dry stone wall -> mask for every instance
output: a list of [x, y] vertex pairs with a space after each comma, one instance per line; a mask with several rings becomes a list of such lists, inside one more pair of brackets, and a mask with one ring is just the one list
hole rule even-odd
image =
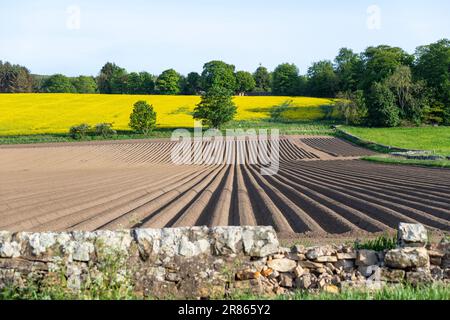
[[426, 229], [420, 225], [401, 224], [399, 230], [399, 245], [397, 249], [378, 252], [370, 250], [357, 250], [347, 245], [336, 245], [309, 247], [298, 245], [291, 248], [281, 247], [273, 227], [220, 227], [214, 228], [200, 227], [169, 229], [139, 229], [113, 232], [109, 231], [46, 233], [20, 233], [0, 232], [0, 288], [28, 286], [31, 282], [40, 284], [53, 277], [62, 278], [69, 290], [75, 291], [88, 288], [113, 273], [115, 282], [125, 282], [137, 295], [156, 298], [222, 298], [236, 291], [270, 295], [288, 293], [296, 290], [325, 291], [336, 293], [350, 287], [377, 289], [387, 284], [408, 281], [412, 283], [440, 281], [447, 282], [450, 276], [450, 245], [445, 239], [439, 244], [427, 246]]

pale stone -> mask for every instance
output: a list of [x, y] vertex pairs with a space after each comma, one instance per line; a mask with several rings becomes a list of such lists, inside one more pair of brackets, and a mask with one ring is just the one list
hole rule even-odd
[[336, 250], [330, 246], [316, 246], [318, 247], [313, 247], [308, 249], [306, 255], [307, 258], [311, 260], [315, 260], [319, 258], [319, 257], [328, 256], [334, 256], [332, 255], [336, 254]]
[[276, 233], [273, 227], [244, 227], [243, 236], [244, 252], [252, 257], [265, 257], [278, 252], [280, 247]]
[[425, 246], [428, 241], [428, 236], [426, 228], [422, 224], [418, 224], [400, 223], [398, 229], [398, 240], [400, 245], [404, 247], [413, 246]]
[[385, 256], [385, 262], [386, 266], [393, 268], [402, 269], [410, 268], [429, 267], [430, 263], [429, 257], [426, 248], [402, 248], [388, 251]]
[[42, 254], [46, 253], [49, 248], [56, 244], [56, 237], [55, 233], [22, 233], [22, 237], [23, 236], [25, 241], [27, 241], [31, 249], [33, 255], [38, 256], [42, 255]]
[[90, 261], [91, 254], [95, 251], [94, 245], [92, 243], [86, 242], [75, 242], [73, 246], [73, 252], [72, 256], [74, 261], [86, 262]]
[[353, 252], [349, 253], [337, 253], [337, 259], [340, 260], [356, 260], [356, 252]]
[[273, 259], [275, 260], [268, 261], [268, 267], [276, 271], [281, 272], [290, 272], [294, 270], [297, 266], [297, 264], [295, 261], [287, 259]]
[[315, 259], [316, 262], [325, 263], [329, 263], [336, 262], [338, 261], [337, 257], [333, 256], [322, 256]]
[[20, 257], [21, 253], [20, 255], [21, 248], [20, 244], [16, 242], [2, 242], [4, 243], [0, 243], [0, 257], [3, 258], [15, 258]]
[[151, 229], [135, 229], [134, 232], [134, 236], [136, 241], [138, 245], [138, 248], [142, 258], [146, 261], [150, 256], [154, 257], [159, 254], [160, 248], [161, 230]]
[[213, 248], [215, 254], [220, 255], [228, 255], [232, 253], [238, 253], [240, 250], [240, 245], [242, 242], [242, 228], [238, 227], [216, 227], [212, 229], [212, 234], [214, 239]]

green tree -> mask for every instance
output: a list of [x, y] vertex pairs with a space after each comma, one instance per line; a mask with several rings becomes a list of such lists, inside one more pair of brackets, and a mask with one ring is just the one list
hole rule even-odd
[[0, 93], [25, 93], [32, 92], [34, 84], [34, 81], [28, 69], [22, 66], [18, 65], [13, 65], [8, 62], [4, 63], [0, 60]]
[[153, 106], [144, 101], [139, 101], [134, 104], [133, 111], [130, 116], [129, 127], [133, 129], [134, 131], [142, 133], [148, 135], [152, 130], [156, 128], [156, 123], [157, 115], [155, 111], [153, 110]]
[[271, 90], [271, 77], [266, 67], [261, 66], [259, 67], [258, 67], [253, 75], [255, 82], [256, 88], [255, 88], [257, 92], [270, 92]]
[[69, 78], [65, 76], [60, 74], [56, 74], [51, 76], [45, 80], [42, 86], [42, 88], [43, 92], [50, 93], [77, 93], [76, 89], [71, 82]]
[[195, 107], [193, 118], [198, 120], [202, 120], [202, 123], [212, 128], [220, 128], [220, 127], [233, 119], [237, 112], [237, 108], [233, 101], [233, 92], [223, 87], [212, 87], [207, 92], [202, 95], [201, 102]]
[[150, 94], [154, 93], [155, 89], [155, 78], [154, 76], [147, 72], [141, 72], [139, 73], [140, 81], [140, 85], [139, 94]]
[[368, 47], [362, 55], [362, 59], [364, 64], [363, 77], [360, 87], [366, 91], [370, 89], [375, 82], [382, 82], [387, 78], [394, 73], [397, 68], [401, 65], [412, 66], [414, 59], [414, 57], [400, 48], [383, 45], [376, 47]]
[[124, 75], [128, 74], [125, 69], [121, 68], [115, 64], [108, 62], [102, 68], [97, 78], [97, 84], [99, 92], [103, 94], [120, 93], [125, 93], [123, 92], [117, 92], [126, 89], [126, 85], [121, 82], [125, 79]]
[[422, 118], [422, 108], [426, 105], [425, 92], [426, 89], [424, 83], [420, 82], [414, 82], [412, 75], [411, 68], [407, 66], [399, 66], [395, 72], [386, 80], [386, 84], [392, 91], [396, 99], [396, 103], [400, 110], [400, 114], [401, 118], [414, 122], [414, 123], [419, 124]]
[[202, 75], [202, 84], [203, 90], [207, 91], [214, 87], [220, 87], [235, 93], [236, 88], [235, 67], [234, 65], [230, 65], [222, 61], [210, 61], [204, 65]]
[[244, 94], [252, 91], [255, 89], [256, 85], [255, 81], [251, 73], [244, 71], [238, 71], [236, 74], [236, 92], [241, 95], [245, 95]]
[[128, 75], [127, 84], [127, 93], [130, 94], [140, 94], [142, 89], [142, 87], [141, 78], [139, 74], [135, 72], [133, 72]]
[[430, 45], [418, 47], [415, 54], [416, 58], [416, 62], [414, 68], [414, 76], [418, 79], [424, 80], [428, 88], [430, 88], [432, 105], [439, 106], [435, 109], [443, 109], [444, 124], [450, 125], [450, 39], [444, 39]]
[[202, 80], [200, 75], [196, 72], [192, 72], [187, 75], [187, 76], [185, 80], [182, 92], [187, 95], [196, 95], [200, 93], [202, 89]]
[[396, 105], [395, 98], [394, 94], [391, 91], [386, 84], [376, 82], [372, 86], [367, 97], [368, 114], [368, 118], [369, 124], [374, 126], [381, 127], [393, 127], [398, 126], [400, 122], [399, 109]]
[[334, 97], [337, 92], [338, 83], [338, 79], [334, 71], [333, 65], [331, 61], [324, 60], [313, 64], [308, 70], [308, 81], [309, 91], [310, 95], [317, 97]]
[[284, 63], [276, 67], [273, 73], [272, 78], [272, 91], [275, 95], [292, 96], [297, 95], [299, 76], [299, 71], [297, 67], [293, 64]]
[[88, 94], [92, 94], [97, 92], [97, 84], [94, 78], [89, 76], [78, 76], [80, 77], [73, 78], [71, 82], [72, 82], [72, 84], [75, 88], [77, 93]]
[[351, 91], [352, 92], [357, 90], [362, 71], [362, 62], [360, 56], [352, 51], [351, 49], [345, 48], [341, 48], [339, 53], [335, 59], [334, 64], [337, 78], [338, 82], [338, 91], [345, 92]]
[[179, 74], [174, 70], [170, 69], [165, 71], [160, 75], [156, 81], [156, 87], [158, 91], [160, 94], [175, 95], [179, 93], [180, 91], [180, 82], [181, 78]]
[[367, 116], [367, 108], [364, 96], [364, 92], [362, 90], [358, 90], [354, 92], [347, 91], [338, 94], [337, 97], [339, 99], [336, 103], [336, 107], [338, 112], [345, 121], [346, 124], [359, 125], [363, 124], [366, 120]]

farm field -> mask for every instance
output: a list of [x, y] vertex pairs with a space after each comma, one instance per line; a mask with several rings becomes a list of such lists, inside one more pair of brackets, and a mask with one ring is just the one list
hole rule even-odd
[[[218, 165], [214, 161], [201, 164], [183, 165], [172, 165], [170, 155], [177, 144], [166, 140], [95, 142], [72, 144], [50, 144], [27, 146], [0, 146], [0, 229], [15, 231], [43, 231], [117, 229], [140, 227], [156, 228], [201, 225], [215, 226], [234, 225], [272, 225], [280, 235], [291, 237], [300, 235], [319, 236], [335, 235], [345, 237], [393, 231], [399, 222], [419, 222], [435, 230], [450, 231], [450, 170], [384, 165], [357, 160], [359, 156], [374, 153], [332, 137], [288, 136], [280, 139], [280, 169], [277, 175], [265, 176], [261, 174], [261, 166], [250, 161], [256, 154], [257, 142], [240, 138], [221, 146], [221, 152], [212, 152], [210, 160], [230, 160]], [[204, 142], [191, 145], [193, 150], [214, 150], [219, 144]]]
[[[0, 136], [47, 134], [67, 133], [71, 126], [82, 123], [93, 125], [106, 122], [113, 123], [115, 130], [128, 130], [129, 117], [134, 103], [140, 100], [144, 100], [153, 105], [158, 115], [157, 124], [159, 128], [193, 127], [192, 113], [194, 108], [200, 101], [200, 96], [165, 96], [161, 95], [147, 96], [131, 95], [45, 94], [0, 94]], [[313, 121], [333, 117], [333, 108], [334, 100], [303, 97], [235, 97], [234, 100], [239, 109], [235, 121], [255, 121], [268, 120], [274, 117], [296, 121]]]

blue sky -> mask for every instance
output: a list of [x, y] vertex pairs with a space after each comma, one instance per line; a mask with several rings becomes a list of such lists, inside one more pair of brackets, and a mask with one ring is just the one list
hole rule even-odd
[[[275, 1], [255, 0], [146, 0], [89, 0], [0, 0], [0, 59], [26, 65], [33, 73], [42, 74], [62, 73], [72, 76], [81, 74], [96, 75], [105, 62], [112, 61], [132, 71], [148, 71], [155, 74], [172, 67], [184, 74], [193, 71], [201, 71], [203, 64], [209, 60], [220, 59], [233, 64], [240, 70], [254, 71], [260, 63], [271, 69], [283, 61], [297, 64], [303, 74], [312, 62], [322, 59], [333, 59], [340, 47], [349, 47], [359, 52], [370, 45], [387, 44], [401, 47], [412, 53], [417, 46], [430, 43], [442, 38], [450, 38], [450, 0], [409, 1], [361, 0], [336, 1], [328, 0], [279, 0]], [[373, 10], [368, 13], [368, 8], [374, 4], [381, 11], [379, 20]], [[376, 21], [379, 28], [368, 27], [368, 21]], [[73, 8], [79, 8], [80, 14], [78, 19]]]

